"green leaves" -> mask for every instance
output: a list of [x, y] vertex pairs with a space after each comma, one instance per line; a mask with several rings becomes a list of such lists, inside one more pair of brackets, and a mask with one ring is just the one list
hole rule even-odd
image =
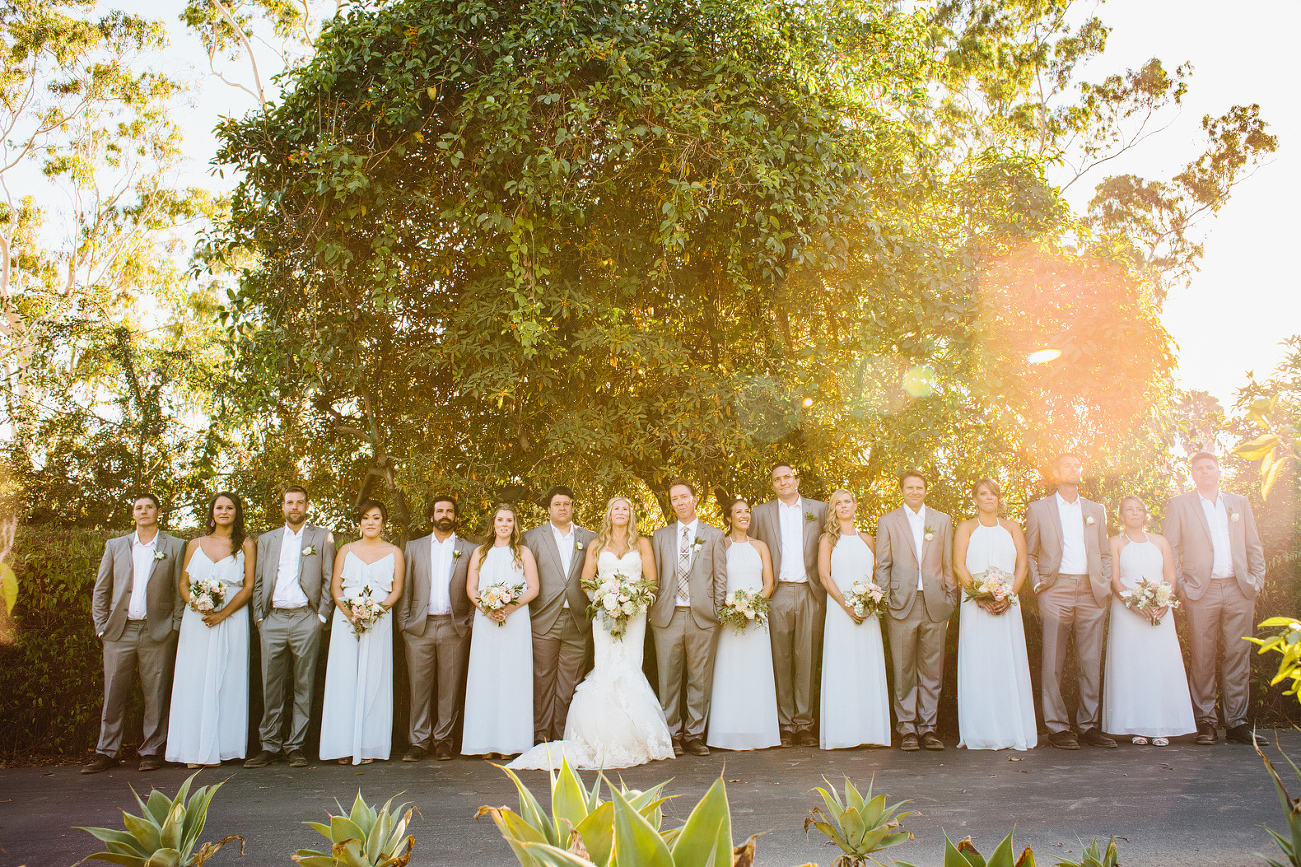
[[415, 811], [414, 807], [408, 808], [402, 818], [395, 821], [395, 815], [409, 806], [404, 804], [393, 811], [391, 798], [377, 810], [364, 800], [359, 789], [350, 812], [330, 815], [330, 825], [313, 822], [304, 822], [332, 843], [329, 853], [304, 849], [291, 856], [294, 861], [307, 867], [337, 867], [341, 864], [351, 867], [405, 867], [410, 861], [415, 837], [406, 833], [407, 824]]
[[810, 825], [823, 833], [844, 852], [847, 859], [859, 861], [870, 858], [871, 853], [896, 846], [913, 839], [912, 833], [899, 830], [903, 819], [918, 812], [912, 811], [894, 815], [906, 801], [886, 807], [886, 795], [873, 796], [871, 783], [866, 795], [862, 795], [846, 776], [844, 800], [828, 782], [828, 788], [814, 788], [823, 798], [825, 809], [814, 808], [804, 822], [806, 835]]
[[107, 850], [87, 856], [86, 860], [100, 860], [129, 867], [197, 867], [228, 842], [238, 839], [243, 853], [243, 838], [235, 834], [215, 843], [196, 844], [206, 822], [207, 811], [213, 796], [223, 783], [200, 787], [190, 796], [190, 786], [197, 776], [198, 771], [185, 780], [173, 799], [156, 789], [151, 791], [147, 802], [132, 790], [142, 814], [138, 816], [123, 811], [124, 831], [102, 828], [80, 827], [107, 845]]

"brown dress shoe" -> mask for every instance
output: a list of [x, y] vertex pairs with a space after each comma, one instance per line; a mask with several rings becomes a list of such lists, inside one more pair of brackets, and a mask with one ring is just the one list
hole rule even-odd
[[434, 754], [435, 761], [447, 761], [453, 759], [453, 752], [450, 745], [443, 742], [435, 743]]
[[786, 747], [791, 747], [794, 743], [794, 737], [793, 733], [785, 731], [780, 732], [780, 738], [781, 746]]
[[1079, 741], [1092, 746], [1106, 748], [1115, 748], [1117, 745], [1116, 741], [1102, 733], [1098, 728], [1091, 728], [1084, 731], [1079, 737]]
[[264, 749], [244, 762], [243, 767], [249, 769], [253, 769], [266, 767], [278, 759], [278, 754]]
[[675, 757], [681, 757], [685, 751], [682, 742], [677, 740], [673, 740], [672, 745]]
[[108, 770], [118, 765], [120, 761], [116, 758], [103, 754], [97, 753], [94, 759], [80, 770], [82, 774], [97, 774]]
[[919, 750], [919, 740], [917, 734], [909, 732], [903, 735], [901, 739], [900, 749], [904, 751], [915, 751]]
[[706, 756], [710, 755], [710, 750], [701, 740], [691, 740], [684, 743], [684, 750], [689, 753], [696, 756]]
[[819, 741], [816, 735], [811, 731], [803, 731], [796, 736], [795, 741], [795, 745], [803, 747], [819, 747]]
[[1058, 749], [1071, 750], [1079, 750], [1079, 744], [1074, 734], [1068, 731], [1050, 733], [1048, 737], [1049, 744]]
[[160, 769], [164, 766], [164, 762], [162, 758], [156, 755], [141, 756], [138, 768], [139, 771], [144, 772], [152, 771]]
[[419, 762], [427, 755], [426, 751], [423, 747], [416, 745], [412, 745], [402, 758], [402, 762]]
[[1216, 727], [1213, 723], [1198, 723], [1197, 728], [1197, 732], [1194, 738], [1195, 743], [1201, 745], [1214, 745], [1218, 739], [1218, 733]]
[[921, 746], [928, 750], [939, 751], [945, 750], [945, 746], [941, 739], [932, 732], [928, 732], [921, 735], [920, 740]]
[[286, 757], [287, 765], [293, 768], [308, 767], [308, 760], [301, 750], [295, 749], [289, 752]]

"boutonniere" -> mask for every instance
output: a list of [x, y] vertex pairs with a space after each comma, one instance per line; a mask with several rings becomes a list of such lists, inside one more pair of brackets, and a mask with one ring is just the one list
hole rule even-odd
[[934, 536], [934, 532], [933, 528], [929, 526], [924, 526], [924, 540], [929, 541], [933, 540]]
[[581, 551], [585, 549], [585, 545], [580, 541], [575, 540], [575, 551]]
[[453, 561], [455, 561], [461, 557], [464, 552], [460, 549], [454, 549], [452, 556]]
[[804, 516], [806, 523], [813, 523], [816, 519], [812, 512], [806, 512]]
[[[156, 561], [160, 561], [166, 559], [167, 555], [165, 551], [156, 550], [153, 559]], [[1236, 521], [1236, 515], [1234, 519]]]
[[310, 556], [317, 553], [315, 546], [309, 545], [302, 549], [301, 556]]
[[704, 539], [697, 537], [693, 540], [692, 545], [693, 551], [697, 551], [704, 545]]
[[1085, 516], [1084, 521], [1084, 526], [1093, 526], [1095, 523], [1095, 519], [1091, 516]]
[[1240, 521], [1240, 514], [1234, 511], [1230, 510], [1228, 511], [1230, 521], [1235, 523]]

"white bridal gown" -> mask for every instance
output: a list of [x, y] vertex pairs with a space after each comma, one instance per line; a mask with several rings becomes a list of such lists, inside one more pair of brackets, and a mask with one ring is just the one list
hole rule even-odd
[[[825, 750], [856, 747], [867, 744], [889, 746], [891, 741], [890, 706], [886, 675], [881, 623], [878, 617], [870, 616], [858, 625], [835, 600], [829, 600], [825, 617], [820, 709], [820, 747]], [[864, 540], [856, 534], [841, 535], [832, 551], [829, 575], [844, 594], [857, 579], [871, 580], [874, 570], [874, 555]]]
[[[467, 674], [462, 750], [464, 755], [484, 755], [490, 753], [509, 755], [523, 752], [532, 746], [534, 732], [532, 634], [529, 608], [525, 604], [512, 612], [502, 625], [476, 610], [473, 623]], [[480, 567], [479, 593], [495, 584], [524, 585], [526, 580], [521, 564], [516, 564], [510, 546], [494, 546], [489, 549]]]
[[[513, 769], [559, 768], [562, 756], [576, 769], [626, 768], [675, 756], [662, 707], [642, 672], [646, 619], [645, 611], [629, 620], [623, 638], [613, 638], [597, 619], [593, 629], [595, 666], [577, 688], [568, 714], [564, 740], [537, 745], [508, 765]], [[603, 577], [619, 572], [641, 575], [641, 554], [635, 548], [618, 558], [609, 550], [599, 553], [598, 574]]]
[[[392, 740], [393, 696], [393, 618], [391, 612], [383, 614], [375, 624], [358, 636], [344, 613], [337, 606], [333, 615], [326, 675], [319, 758], [326, 760], [350, 757], [354, 766], [364, 759], [389, 759]], [[360, 597], [362, 589], [369, 586], [371, 597], [382, 602], [392, 590], [395, 561], [391, 553], [369, 565], [349, 549], [341, 573], [344, 599]]]
[[[241, 609], [211, 628], [203, 622], [203, 615], [186, 606], [178, 639], [165, 759], [170, 762], [210, 765], [245, 756], [247, 747], [250, 639], [250, 630], [247, 611]], [[213, 564], [199, 545], [186, 570], [192, 583], [214, 575], [226, 586], [225, 604], [241, 589], [244, 581], [244, 554], [242, 550]]]
[[[765, 628], [751, 623], [740, 633], [729, 626], [722, 626], [716, 651], [707, 743], [711, 747], [735, 750], [763, 749], [780, 745], [780, 735], [770, 636]], [[728, 593], [742, 589], [756, 593], [762, 590], [762, 558], [753, 543], [732, 543], [727, 551]]]
[[[982, 609], [973, 599], [961, 602], [957, 677], [960, 748], [1030, 750], [1038, 744], [1032, 687], [1020, 605], [1012, 605], [1001, 614], [992, 614]], [[972, 575], [983, 573], [992, 565], [1010, 575], [1015, 575], [1016, 549], [1012, 534], [1000, 524], [991, 527], [978, 523], [969, 540], [965, 566]]]
[[[1120, 598], [1113, 594], [1104, 679], [1102, 730], [1108, 733], [1152, 737], [1170, 737], [1193, 733], [1196, 729], [1184, 665], [1172, 613], [1167, 613], [1155, 627], [1146, 617], [1126, 607]], [[1161, 550], [1145, 536], [1145, 541], [1127, 543], [1120, 553], [1120, 581], [1128, 589], [1132, 589], [1140, 577], [1154, 583], [1163, 578], [1163, 560]]]

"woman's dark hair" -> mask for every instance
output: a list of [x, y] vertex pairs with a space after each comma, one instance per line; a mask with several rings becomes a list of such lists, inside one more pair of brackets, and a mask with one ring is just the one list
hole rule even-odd
[[386, 524], [388, 515], [386, 506], [382, 503], [373, 499], [368, 499], [360, 503], [357, 509], [357, 517], [358, 523], [364, 517], [367, 512], [374, 508], [378, 508], [381, 514], [382, 519]]
[[230, 550], [233, 555], [240, 550], [245, 539], [244, 517], [241, 497], [234, 493], [226, 491], [219, 491], [211, 498], [207, 512], [207, 533], [211, 534], [216, 530], [215, 513], [215, 506], [218, 499], [224, 497], [230, 500], [235, 505], [235, 514], [230, 541], [231, 546]]
[[744, 497], [722, 495], [723, 491], [719, 491], [720, 496], [718, 498], [719, 502], [722, 507], [726, 533], [730, 535], [732, 531], [732, 510], [737, 503], [745, 503], [749, 505], [748, 499]]

